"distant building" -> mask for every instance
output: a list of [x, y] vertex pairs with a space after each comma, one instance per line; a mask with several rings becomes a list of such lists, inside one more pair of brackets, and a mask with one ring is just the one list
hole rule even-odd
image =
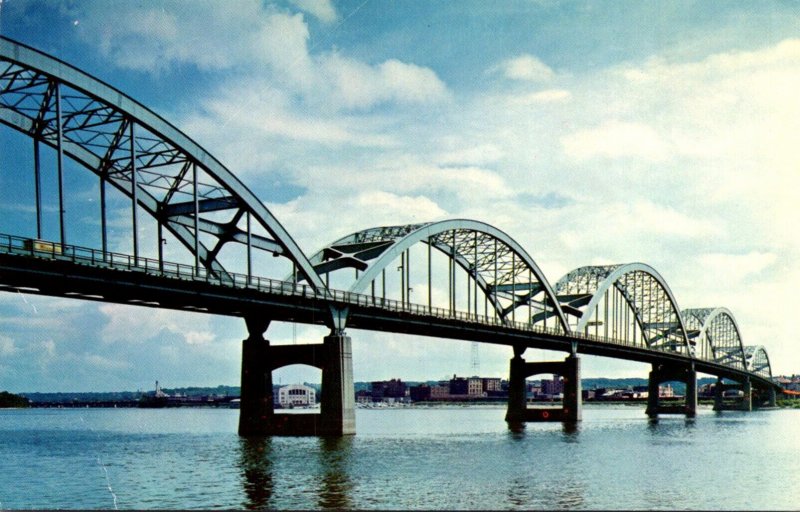
[[547, 396], [556, 396], [562, 394], [564, 389], [563, 381], [558, 375], [554, 375], [552, 379], [541, 379], [541, 394]]
[[467, 379], [467, 395], [471, 397], [482, 397], [487, 395], [484, 393], [483, 384], [483, 379], [476, 377], [472, 377]]
[[278, 400], [277, 402], [280, 406], [285, 408], [297, 406], [308, 406], [316, 404], [316, 393], [314, 389], [304, 385], [297, 384], [295, 385], [290, 385], [279, 388], [278, 393]]
[[406, 398], [406, 384], [400, 379], [393, 379], [389, 381], [375, 381], [371, 383], [371, 394], [373, 402], [388, 401], [397, 401]]
[[363, 404], [372, 403], [372, 396], [370, 391], [362, 389], [356, 392], [355, 397], [357, 403]]
[[489, 395], [492, 392], [497, 392], [502, 391], [502, 382], [500, 378], [482, 378], [482, 391], [487, 392]]
[[662, 398], [671, 398], [675, 396], [674, 391], [670, 384], [668, 382], [667, 384], [663, 386], [659, 385], [659, 397]]
[[446, 382], [441, 382], [437, 385], [431, 386], [430, 392], [431, 394], [430, 396], [432, 400], [445, 400], [450, 398], [450, 384]]
[[449, 395], [469, 395], [469, 383], [467, 378], [454, 376], [449, 382]]
[[432, 397], [431, 395], [432, 387], [426, 384], [415, 386], [409, 387], [409, 396], [411, 400], [415, 402], [424, 401], [429, 401]]

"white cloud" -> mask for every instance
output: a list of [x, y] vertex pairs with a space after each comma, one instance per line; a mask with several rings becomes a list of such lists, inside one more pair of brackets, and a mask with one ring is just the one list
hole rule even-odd
[[705, 254], [700, 257], [700, 262], [706, 272], [713, 272], [717, 274], [725, 276], [725, 281], [728, 286], [733, 282], [741, 282], [750, 275], [756, 275], [762, 272], [777, 261], [777, 257], [774, 253], [753, 251], [745, 254], [735, 254], [715, 253]]
[[[231, 3], [200, 1], [190, 4], [166, 4], [153, 8], [124, 3], [96, 2], [81, 4], [74, 8], [76, 16], [82, 17], [79, 33], [87, 42], [99, 45], [105, 55], [118, 66], [151, 72], [167, 70], [173, 64], [192, 64], [207, 70], [243, 69], [242, 73], [257, 76], [256, 92], [267, 91], [276, 86], [284, 87], [290, 94], [299, 96], [316, 108], [339, 109], [367, 109], [381, 103], [424, 104], [446, 100], [449, 96], [446, 86], [431, 69], [394, 59], [370, 65], [334, 52], [312, 54], [309, 48], [309, 27], [303, 15], [284, 12], [255, 0], [243, 0]], [[337, 15], [330, 2], [297, 1], [302, 7], [324, 22], [334, 21]], [[243, 116], [260, 102], [238, 103], [247, 106], [239, 113]], [[131, 20], [127, 23], [118, 23], [119, 19]], [[262, 100], [272, 101], [268, 93]]]
[[207, 344], [215, 340], [216, 337], [214, 333], [209, 331], [187, 331], [184, 335], [186, 342], [190, 345], [200, 345]]
[[212, 341], [215, 337], [209, 324], [209, 317], [205, 315], [171, 310], [139, 307], [108, 303], [100, 305], [98, 309], [106, 318], [107, 323], [102, 327], [101, 338], [107, 344], [129, 343], [140, 344], [152, 339], [169, 333], [179, 336], [189, 345], [205, 344]]
[[521, 94], [516, 94], [508, 96], [507, 103], [512, 107], [535, 106], [554, 103], [559, 103], [568, 101], [572, 95], [568, 90], [562, 89], [549, 89], [545, 90]]
[[612, 121], [597, 127], [581, 130], [563, 137], [562, 144], [567, 155], [579, 161], [595, 158], [636, 158], [651, 162], [661, 162], [668, 158], [669, 147], [652, 127], [639, 123]]
[[335, 9], [330, 0], [291, 0], [294, 5], [318, 18], [321, 22], [329, 24], [337, 21], [338, 17]]
[[441, 154], [436, 157], [437, 163], [444, 166], [455, 165], [484, 165], [494, 163], [503, 157], [503, 152], [502, 148], [495, 144], [480, 144], [475, 146], [459, 148], [448, 151]]
[[343, 56], [335, 52], [317, 59], [320, 67], [317, 81], [320, 87], [331, 89], [325, 100], [349, 109], [366, 109], [380, 103], [395, 102], [402, 104], [424, 104], [442, 101], [449, 97], [446, 86], [431, 69], [393, 59], [388, 60], [380, 64], [373, 66]]
[[255, 28], [266, 24], [270, 14], [257, 0], [244, 0], [222, 4], [206, 0], [200, 0], [189, 4], [165, 4], [157, 6], [105, 1], [82, 3], [71, 7], [71, 15], [79, 22], [76, 26], [76, 33], [86, 41], [99, 46], [102, 52], [119, 66], [150, 71], [164, 70], [173, 64], [193, 63], [202, 69], [225, 69], [252, 56], [253, 37], [231, 37], [231, 33], [256, 33]]
[[130, 364], [126, 361], [118, 359], [113, 359], [96, 354], [84, 354], [84, 361], [91, 366], [104, 370], [118, 370], [130, 368]]
[[381, 211], [380, 216], [388, 218], [397, 218], [399, 213], [406, 215], [411, 212], [420, 219], [435, 219], [440, 217], [445, 213], [435, 203], [426, 197], [422, 196], [411, 197], [409, 196], [400, 196], [385, 192], [374, 191], [370, 192], [363, 192], [357, 196], [355, 207], [360, 211]]
[[555, 75], [554, 71], [548, 66], [535, 56], [526, 54], [506, 60], [493, 69], [502, 72], [505, 77], [510, 79], [517, 80], [535, 82], [547, 82], [553, 79]]

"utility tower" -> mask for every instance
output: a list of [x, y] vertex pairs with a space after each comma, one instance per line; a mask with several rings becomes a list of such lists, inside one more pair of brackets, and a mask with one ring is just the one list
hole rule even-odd
[[472, 342], [471, 353], [471, 368], [473, 376], [480, 376], [480, 365], [479, 346], [479, 342]]

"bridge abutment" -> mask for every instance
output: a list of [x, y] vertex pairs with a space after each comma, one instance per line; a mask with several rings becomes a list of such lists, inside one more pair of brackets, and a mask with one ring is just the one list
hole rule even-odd
[[[573, 422], [582, 421], [582, 409], [580, 371], [580, 359], [574, 353], [562, 361], [535, 362], [527, 363], [522, 356], [522, 351], [516, 348], [514, 357], [510, 360], [509, 393], [506, 420], [509, 424], [518, 424], [528, 422], [539, 422], [552, 421]], [[563, 399], [561, 408], [527, 408], [527, 398], [526, 379], [530, 376], [549, 373], [563, 377]]]
[[[271, 346], [263, 336], [266, 326], [248, 320], [249, 337], [243, 341], [241, 387], [241, 404], [239, 426], [239, 436], [264, 436], [269, 435], [292, 436], [339, 436], [355, 434], [355, 403], [352, 364], [352, 353], [351, 338], [341, 333], [334, 333], [324, 338], [323, 343], [312, 344]], [[322, 372], [321, 404], [319, 413], [283, 413], [275, 411], [272, 387], [272, 370], [293, 364], [303, 364], [319, 368]]]
[[[688, 417], [695, 417], [697, 410], [697, 384], [696, 371], [693, 365], [685, 367], [663, 364], [654, 364], [649, 376], [648, 387], [648, 402], [646, 413], [650, 418], [656, 418], [661, 414], [684, 414]], [[683, 382], [686, 386], [684, 405], [663, 405], [659, 392], [660, 383], [675, 381]]]

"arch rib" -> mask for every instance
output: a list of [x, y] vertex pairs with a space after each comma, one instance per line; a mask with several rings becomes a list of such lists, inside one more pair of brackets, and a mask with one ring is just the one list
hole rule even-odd
[[[350, 292], [361, 293], [395, 260], [418, 242], [430, 245], [449, 257], [472, 277], [490, 301], [500, 317], [505, 318], [512, 309], [526, 303], [539, 292], [545, 292], [544, 308], [551, 307], [552, 311], [544, 314], [557, 317], [564, 332], [569, 332], [568, 324], [550, 284], [529, 254], [514, 240], [504, 232], [488, 224], [474, 220], [454, 219], [413, 225], [372, 228], [347, 235], [330, 244], [309, 259], [320, 273], [330, 272], [345, 267], [352, 267], [362, 271], [349, 288]], [[488, 272], [483, 272], [496, 261], [483, 260], [479, 265], [473, 254], [466, 254], [453, 249], [461, 243], [487, 243], [497, 241], [497, 251], [490, 256], [496, 259], [513, 253], [520, 266], [513, 271], [519, 275], [529, 269], [538, 283], [518, 283], [518, 288], [514, 288], [517, 276], [507, 271], [495, 282], [487, 277]], [[526, 293], [522, 296], [514, 294], [511, 305], [504, 307], [497, 296], [501, 293], [507, 293], [512, 290]], [[477, 234], [484, 238], [479, 241], [470, 241]], [[470, 232], [459, 240], [459, 234]], [[478, 250], [473, 244], [472, 249]]]
[[[242, 243], [256, 241], [253, 246], [289, 258], [314, 289], [321, 291], [326, 287], [292, 237], [255, 195], [225, 167], [209, 153], [163, 118], [118, 90], [64, 62], [18, 42], [0, 37], [0, 61], [5, 62], [0, 79], [0, 122], [53, 147], [55, 134], [47, 116], [52, 107], [52, 94], [48, 94], [54, 84], [62, 84], [86, 97], [70, 98], [75, 104], [75, 110], [64, 115], [64, 135], [76, 134], [74, 141], [65, 136], [62, 144], [66, 154], [108, 181], [129, 198], [133, 199], [161, 224], [168, 228], [186, 248], [197, 255], [207, 267], [222, 272], [222, 265], [215, 259], [222, 244], [231, 241]], [[218, 184], [200, 184], [203, 188], [199, 212], [235, 208], [239, 210], [238, 219], [245, 213], [271, 236], [272, 240], [243, 231], [234, 224], [218, 225], [207, 219], [194, 219], [200, 214], [175, 213], [183, 206], [170, 202], [177, 191], [186, 190], [185, 174], [190, 163], [199, 168]], [[147, 150], [137, 155], [136, 166], [120, 157], [126, 125], [132, 122], [143, 128], [149, 137]], [[219, 243], [211, 250], [198, 241], [200, 231], [216, 236]], [[186, 163], [180, 174], [174, 176], [163, 173], [160, 168]], [[146, 193], [146, 187], [168, 191], [161, 200], [151, 193]], [[134, 192], [131, 185], [141, 178], [142, 182]]]
[[745, 347], [746, 365], [746, 369], [751, 372], [767, 378], [771, 381], [772, 379], [771, 365], [767, 351], [763, 345], [753, 345]]
[[[722, 362], [727, 365], [732, 360], [740, 364], [742, 369], [747, 369], [745, 353], [745, 348], [738, 324], [732, 312], [723, 306], [714, 308], [697, 308], [687, 309], [682, 312], [685, 324], [691, 329], [696, 327], [698, 340], [708, 340], [712, 352], [712, 356], [715, 362]], [[710, 335], [718, 321], [729, 321], [732, 327], [733, 340], [723, 340]], [[736, 345], [731, 348], [731, 344]]]
[[[556, 283], [555, 290], [564, 301], [565, 309], [579, 318], [575, 331], [584, 332], [606, 292], [614, 287], [622, 294], [628, 306], [634, 313], [634, 318], [641, 331], [642, 335], [655, 329], [661, 332], [656, 338], [645, 338], [647, 346], [652, 347], [658, 339], [678, 335], [687, 355], [694, 357], [683, 320], [675, 298], [663, 277], [652, 267], [643, 263], [631, 263], [606, 266], [591, 266], [578, 268], [568, 273]], [[643, 311], [636, 303], [636, 290], [628, 290], [626, 285], [620, 282], [623, 277], [634, 272], [644, 273], [654, 280], [665, 295], [670, 307], [670, 316], [674, 315], [675, 320], [666, 321], [662, 318], [655, 326], [649, 325], [643, 315]], [[578, 282], [585, 282], [587, 289], [579, 289]], [[595, 284], [593, 290], [590, 283], [593, 279]]]

